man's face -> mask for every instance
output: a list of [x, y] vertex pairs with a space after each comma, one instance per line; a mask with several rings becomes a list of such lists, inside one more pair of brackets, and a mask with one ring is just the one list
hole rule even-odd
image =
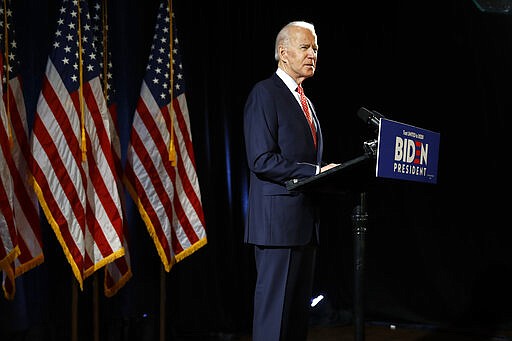
[[289, 44], [285, 47], [285, 57], [292, 77], [296, 79], [305, 79], [313, 76], [316, 68], [317, 57], [318, 49], [316, 36], [309, 30], [301, 27], [292, 27], [291, 31]]

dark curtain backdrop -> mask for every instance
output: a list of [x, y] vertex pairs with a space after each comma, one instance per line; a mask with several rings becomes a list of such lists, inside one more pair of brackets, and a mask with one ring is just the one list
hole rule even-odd
[[[510, 223], [506, 223], [509, 206], [509, 181], [510, 115], [512, 111], [512, 16], [480, 12], [471, 0], [340, 2], [335, 6], [327, 2], [231, 1], [207, 1], [173, 0], [182, 51], [193, 139], [209, 243], [165, 273], [165, 320], [167, 341], [186, 335], [229, 335], [250, 332], [255, 272], [252, 249], [242, 243], [248, 172], [245, 160], [242, 130], [243, 103], [253, 83], [275, 72], [274, 39], [279, 29], [289, 21], [301, 19], [315, 23], [320, 46], [316, 77], [304, 82], [306, 91], [316, 106], [325, 138], [326, 161], [346, 161], [363, 153], [362, 143], [373, 135], [355, 113], [361, 105], [384, 114], [388, 118], [441, 133], [438, 184], [427, 184], [376, 179], [367, 189], [369, 222], [366, 239], [365, 320], [467, 328], [509, 328], [512, 321]], [[0, 340], [70, 340], [72, 273], [52, 230], [43, 222], [45, 263], [18, 278], [15, 301], [0, 300]], [[106, 299], [100, 290], [100, 331], [102, 340], [158, 340], [160, 312], [160, 261], [144, 225], [129, 202], [130, 242], [133, 277], [117, 295]], [[124, 154], [153, 34], [157, 1], [113, 0], [109, 2], [109, 20]], [[314, 294], [325, 294], [323, 323], [343, 323], [353, 308], [353, 240], [350, 216], [358, 193], [323, 197], [323, 221]], [[55, 1], [15, 0], [17, 36], [29, 116], [34, 113], [55, 24]], [[78, 302], [80, 340], [92, 340], [93, 312], [93, 278], [86, 280]], [[101, 271], [95, 276], [101, 285], [103, 276]]]

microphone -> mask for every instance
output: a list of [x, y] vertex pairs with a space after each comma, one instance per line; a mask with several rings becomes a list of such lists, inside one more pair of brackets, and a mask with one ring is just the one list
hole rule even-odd
[[380, 126], [380, 119], [385, 117], [381, 114], [376, 111], [372, 110], [369, 110], [363, 107], [361, 107], [358, 111], [357, 113], [358, 117], [362, 119], [363, 121], [369, 125], [372, 125], [378, 132], [378, 130]]

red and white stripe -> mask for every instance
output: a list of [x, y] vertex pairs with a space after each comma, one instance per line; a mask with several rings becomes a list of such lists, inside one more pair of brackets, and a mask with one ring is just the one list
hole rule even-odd
[[[205, 225], [190, 132], [190, 124], [185, 93], [172, 100], [173, 114], [171, 115], [167, 107], [159, 108], [145, 83], [143, 83], [132, 126], [131, 139], [127, 154], [127, 165], [125, 171], [128, 182], [127, 186], [152, 237], [165, 269], [169, 271], [173, 264], [206, 244]], [[169, 159], [170, 129], [171, 125], [170, 116], [174, 119], [172, 126], [174, 130], [174, 141], [178, 160], [175, 168]]]
[[20, 254], [15, 263], [15, 275], [17, 277], [29, 270], [40, 264], [44, 261], [38, 201], [32, 186], [30, 184], [30, 173], [28, 165], [28, 161], [30, 157], [30, 146], [28, 138], [28, 128], [26, 110], [21, 83], [19, 77], [13, 77], [9, 82], [8, 92], [3, 96], [9, 96], [9, 100], [4, 100], [5, 103], [9, 103], [9, 110], [13, 137], [12, 154], [15, 168], [10, 169], [14, 184], [14, 208], [15, 224], [18, 236], [18, 243], [20, 250]]
[[[12, 136], [9, 117], [8, 117], [2, 97], [0, 100], [0, 269], [3, 273], [3, 279], [2, 284], [4, 295], [7, 299], [13, 299], [15, 291], [15, 285], [14, 281], [15, 275], [14, 262], [20, 253], [17, 243], [17, 236], [14, 215], [14, 183], [11, 174], [10, 169], [14, 167], [11, 150], [11, 140]], [[0, 94], [2, 90], [2, 85], [0, 81]], [[2, 58], [0, 55], [0, 71]]]
[[115, 167], [111, 144], [112, 140], [111, 133], [113, 126], [101, 88], [99, 76], [83, 84], [84, 112], [83, 116], [86, 140], [86, 160], [82, 160], [81, 123], [81, 116], [79, 92], [68, 93], [59, 74], [49, 58], [34, 120], [32, 148], [33, 164], [32, 170], [35, 181], [35, 187], [41, 206], [61, 245], [77, 279], [82, 287], [84, 279], [101, 267], [124, 255], [122, 239], [123, 212], [115, 175]]
[[[125, 215], [123, 218], [123, 247], [125, 251], [124, 256], [116, 259], [105, 267], [104, 288], [105, 297], [111, 297], [117, 293], [126, 283], [132, 276], [130, 254], [128, 244], [128, 223]], [[116, 171], [117, 186], [123, 209], [122, 211], [126, 212], [124, 198], [122, 178], [121, 151], [118, 130], [116, 125], [115, 130], [111, 132], [111, 136], [113, 137], [112, 146]], [[113, 123], [117, 122], [117, 108], [115, 104], [111, 104], [109, 107], [109, 112]]]

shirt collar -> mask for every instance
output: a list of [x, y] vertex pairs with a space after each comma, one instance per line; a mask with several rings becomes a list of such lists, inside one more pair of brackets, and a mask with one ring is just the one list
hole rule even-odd
[[298, 85], [297, 84], [293, 78], [281, 69], [278, 66], [276, 73], [283, 81], [293, 94], [296, 90]]

